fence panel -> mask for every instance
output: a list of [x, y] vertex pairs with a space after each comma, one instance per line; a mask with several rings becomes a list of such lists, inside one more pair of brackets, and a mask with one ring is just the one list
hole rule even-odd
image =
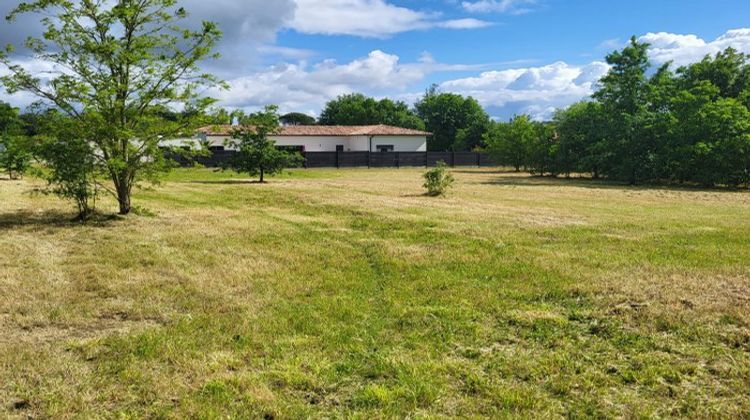
[[370, 156], [370, 167], [398, 167], [397, 153], [393, 152], [373, 152]]
[[337, 167], [337, 152], [318, 152], [314, 153], [305, 153], [304, 156], [306, 158], [305, 165], [306, 168], [318, 168], [333, 167]]
[[438, 162], [442, 161], [448, 165], [452, 165], [452, 152], [426, 152], [425, 157], [425, 166], [431, 167], [436, 166]]
[[474, 152], [454, 152], [453, 157], [453, 166], [479, 166], [478, 153]]
[[[339, 162], [339, 167], [368, 167], [368, 152], [338, 152]], [[318, 152], [310, 152], [314, 154]]]
[[[431, 167], [442, 161], [451, 166], [497, 166], [490, 155], [485, 153], [467, 152], [374, 152], [370, 153], [366, 152], [309, 152], [303, 153], [305, 160], [303, 167], [308, 168], [383, 167]], [[198, 157], [193, 160], [206, 167], [220, 167], [237, 152], [224, 150], [225, 151], [213, 151], [210, 156]], [[173, 159], [181, 166], [190, 166], [193, 162], [177, 155], [168, 154], [167, 157]]]
[[425, 152], [398, 152], [398, 160], [399, 166], [408, 167], [425, 167]]

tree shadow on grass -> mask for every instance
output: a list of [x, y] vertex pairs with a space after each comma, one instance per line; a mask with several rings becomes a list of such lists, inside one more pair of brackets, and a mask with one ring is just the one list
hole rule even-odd
[[467, 169], [450, 169], [451, 173], [466, 174], [483, 174], [487, 175], [498, 174], [498, 175], [503, 174], [515, 174], [519, 173], [512, 170], [504, 169], [477, 169], [473, 170]]
[[195, 184], [220, 185], [246, 185], [263, 184], [267, 184], [268, 181], [261, 182], [257, 180], [195, 180], [189, 182]]
[[610, 181], [598, 179], [580, 177], [562, 178], [535, 176], [517, 176], [500, 176], [488, 181], [480, 182], [480, 184], [489, 185], [535, 187], [573, 187], [608, 190], [617, 189], [621, 190], [642, 191], [657, 191], [694, 192], [735, 193], [748, 193], [749, 189], [724, 187], [706, 187], [697, 185], [681, 184], [683, 185], [671, 184], [658, 184], [652, 183], [632, 185], [625, 182]]
[[86, 226], [89, 227], [108, 227], [124, 219], [119, 215], [95, 213], [88, 219], [84, 221], [77, 219], [75, 213], [56, 210], [49, 210], [38, 212], [26, 210], [19, 210], [14, 212], [0, 213], [0, 231], [18, 228], [28, 228], [35, 230], [46, 228], [70, 228]]

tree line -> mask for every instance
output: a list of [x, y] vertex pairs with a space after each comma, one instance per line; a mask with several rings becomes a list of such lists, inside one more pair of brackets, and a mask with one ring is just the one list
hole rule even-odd
[[540, 175], [567, 176], [574, 174], [589, 174], [595, 178], [603, 178], [631, 183], [656, 182], [694, 183], [705, 186], [741, 186], [750, 184], [750, 66], [748, 56], [730, 48], [693, 64], [680, 67], [673, 71], [670, 62], [652, 70], [647, 53], [648, 45], [633, 38], [628, 46], [607, 56], [611, 69], [601, 80], [592, 98], [556, 112], [552, 122], [534, 122], [527, 115], [516, 116], [507, 123], [493, 123], [484, 137], [485, 147], [502, 163]]

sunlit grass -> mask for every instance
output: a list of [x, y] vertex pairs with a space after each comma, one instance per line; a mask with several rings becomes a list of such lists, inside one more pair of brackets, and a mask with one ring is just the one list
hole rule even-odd
[[[419, 169], [293, 170], [263, 186], [231, 172], [192, 169], [174, 171], [159, 188], [138, 191], [135, 203], [147, 211], [128, 218], [102, 218], [84, 226], [65, 221], [73, 216], [68, 205], [49, 197], [28, 195], [35, 181], [0, 181], [0, 395], [6, 415], [179, 417], [422, 416], [627, 416], [744, 417], [750, 413], [750, 194], [743, 192], [628, 187], [581, 180], [551, 180], [485, 170], [456, 170], [457, 186], [444, 198], [424, 197]], [[100, 207], [113, 209], [106, 198]]]

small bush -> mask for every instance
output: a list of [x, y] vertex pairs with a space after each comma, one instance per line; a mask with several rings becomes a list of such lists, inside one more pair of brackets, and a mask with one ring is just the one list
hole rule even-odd
[[426, 189], [429, 196], [437, 196], [444, 195], [448, 189], [452, 187], [455, 181], [455, 180], [452, 174], [446, 170], [446, 164], [440, 160], [435, 168], [429, 170], [423, 174], [425, 180], [424, 187]]
[[11, 179], [19, 179], [29, 168], [31, 163], [32, 157], [30, 142], [28, 138], [21, 136], [4, 135], [0, 137], [0, 169], [6, 172]]

